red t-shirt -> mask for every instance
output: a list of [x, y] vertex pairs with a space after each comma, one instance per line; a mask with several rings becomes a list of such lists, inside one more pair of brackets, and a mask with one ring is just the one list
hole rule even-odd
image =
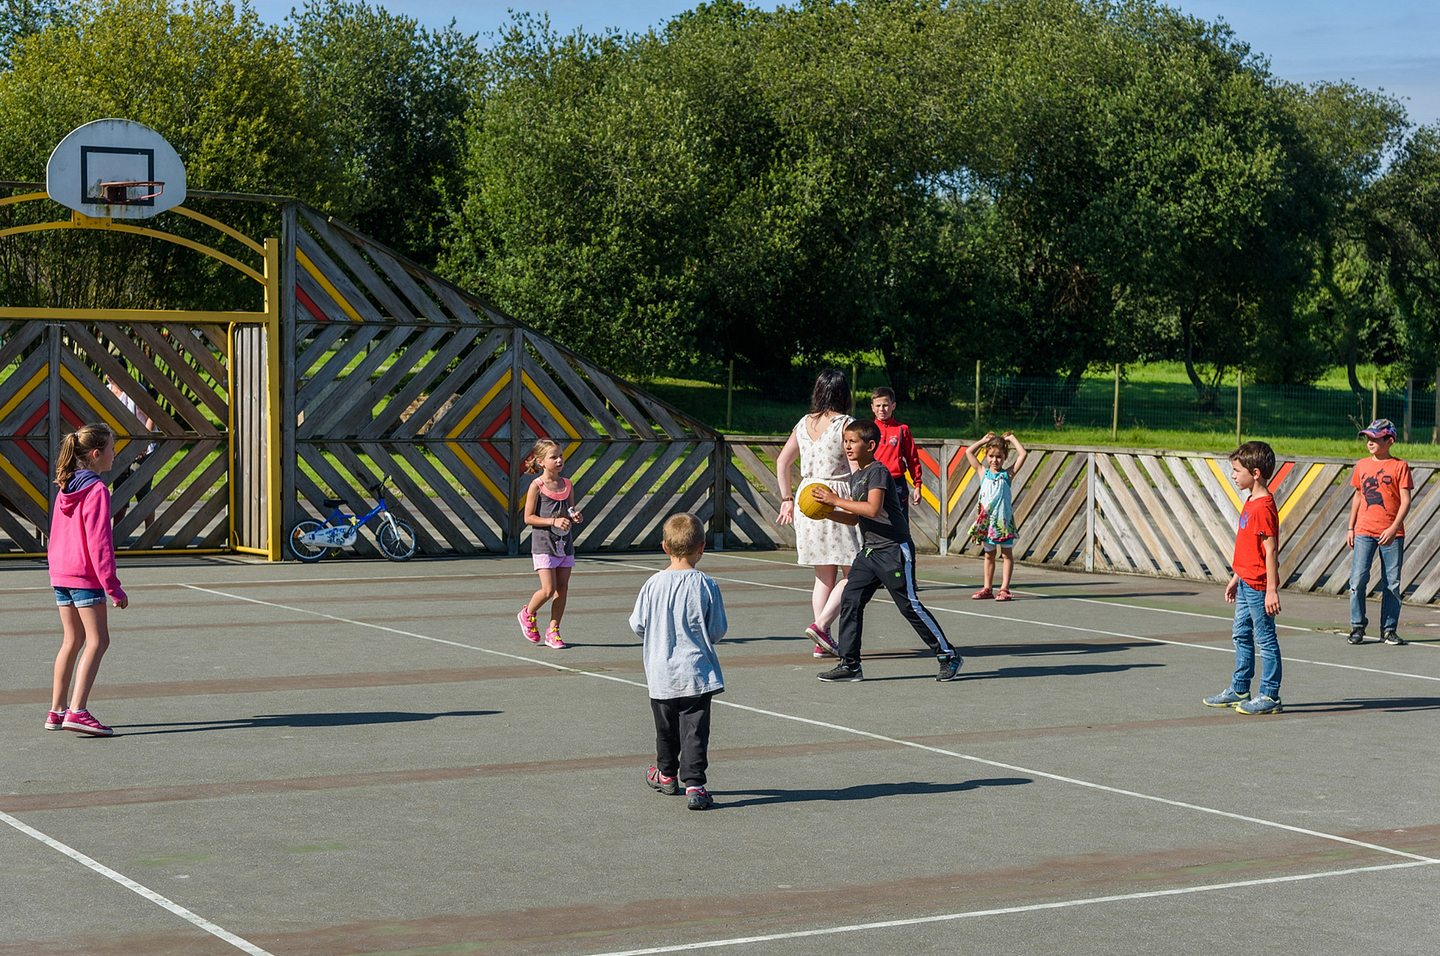
[[1267, 575], [1262, 541], [1262, 537], [1278, 535], [1278, 514], [1273, 495], [1266, 494], [1263, 498], [1248, 498], [1241, 512], [1232, 561], [1232, 569], [1248, 585], [1256, 590], [1265, 591], [1267, 584]]
[[[919, 455], [908, 426], [898, 422], [893, 418], [883, 421], [876, 418], [875, 423], [879, 429], [881, 437], [874, 454], [875, 459], [881, 462], [895, 479], [900, 479], [908, 471], [914, 484], [921, 484], [922, 475]], [[901, 495], [905, 493], [901, 484]]]
[[[1362, 495], [1362, 504], [1357, 516], [1355, 534], [1378, 537], [1393, 523], [1400, 507], [1400, 489], [1413, 489], [1414, 485], [1408, 463], [1394, 457], [1383, 460], [1368, 458], [1360, 460], [1353, 469], [1351, 483]], [[1404, 535], [1403, 525], [1397, 533], [1397, 538]]]

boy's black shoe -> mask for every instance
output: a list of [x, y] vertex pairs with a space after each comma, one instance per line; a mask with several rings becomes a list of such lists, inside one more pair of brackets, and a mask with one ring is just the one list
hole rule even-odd
[[1365, 630], [1363, 626], [1353, 627], [1347, 639], [1348, 643], [1355, 645], [1363, 643], [1365, 635]]
[[956, 679], [963, 664], [963, 659], [957, 655], [945, 655], [939, 657], [939, 671], [935, 681], [940, 682], [952, 681]]
[[705, 810], [710, 808], [714, 805], [714, 801], [710, 794], [702, 787], [687, 788], [687, 808], [691, 810]]
[[817, 675], [820, 681], [831, 682], [855, 682], [863, 680], [863, 672], [861, 667], [851, 668], [842, 662], [831, 670]]
[[1407, 642], [1399, 636], [1397, 632], [1393, 631], [1384, 632], [1383, 637], [1384, 643], [1391, 645], [1405, 645]]
[[660, 773], [657, 767], [653, 766], [647, 770], [647, 784], [653, 789], [663, 794], [674, 795], [680, 791], [675, 776], [668, 777]]

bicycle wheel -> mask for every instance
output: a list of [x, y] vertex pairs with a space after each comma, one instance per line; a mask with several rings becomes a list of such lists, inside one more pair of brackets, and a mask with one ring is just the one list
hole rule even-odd
[[382, 525], [377, 536], [379, 547], [388, 559], [395, 561], [406, 561], [416, 553], [417, 545], [414, 533], [410, 526], [402, 522], [395, 521], [393, 526], [388, 523]]
[[328, 549], [324, 547], [305, 544], [300, 540], [301, 536], [315, 531], [322, 527], [320, 522], [313, 520], [304, 520], [296, 524], [290, 534], [288, 541], [289, 547], [293, 555], [301, 561], [312, 563], [320, 560], [325, 554]]

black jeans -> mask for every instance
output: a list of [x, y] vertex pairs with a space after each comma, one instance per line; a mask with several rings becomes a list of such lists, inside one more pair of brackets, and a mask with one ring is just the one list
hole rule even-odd
[[897, 607], [916, 632], [939, 657], [956, 653], [933, 616], [918, 599], [913, 548], [910, 542], [889, 547], [862, 549], [853, 562], [841, 601], [837, 630], [839, 657], [850, 668], [860, 667], [864, 611], [865, 606], [881, 586], [886, 587]]
[[650, 699], [656, 728], [657, 767], [664, 776], [677, 776], [685, 786], [705, 786], [708, 763], [708, 745], [710, 726], [712, 693], [693, 697], [666, 699]]

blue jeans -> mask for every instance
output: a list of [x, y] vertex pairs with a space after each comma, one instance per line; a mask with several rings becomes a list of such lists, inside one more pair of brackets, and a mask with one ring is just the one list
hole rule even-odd
[[104, 604], [106, 600], [106, 593], [100, 589], [57, 587], [52, 586], [59, 607], [73, 606], [81, 608]]
[[1255, 670], [1255, 654], [1258, 647], [1261, 664], [1261, 677], [1260, 694], [1278, 700], [1282, 674], [1281, 658], [1274, 618], [1265, 613], [1265, 593], [1250, 586], [1242, 580], [1238, 585], [1232, 638], [1236, 649], [1236, 666], [1232, 681], [1232, 689], [1238, 694], [1248, 693]]
[[1389, 545], [1381, 545], [1377, 536], [1355, 534], [1351, 574], [1350, 622], [1352, 628], [1365, 627], [1368, 623], [1366, 612], [1366, 598], [1375, 551], [1379, 551], [1384, 584], [1380, 591], [1381, 603], [1381, 626], [1382, 634], [1397, 631], [1401, 602], [1400, 587], [1403, 561], [1404, 537], [1396, 537]]

